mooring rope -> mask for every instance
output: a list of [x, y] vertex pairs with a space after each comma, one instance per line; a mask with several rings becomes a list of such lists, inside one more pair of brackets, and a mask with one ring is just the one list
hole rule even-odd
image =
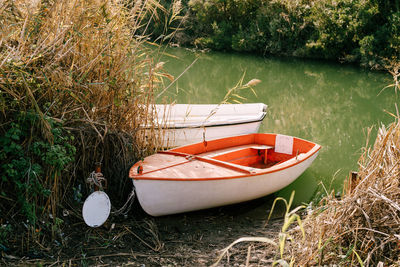
[[[89, 183], [91, 187], [96, 186], [102, 191], [103, 191], [103, 182], [107, 182], [104, 176], [101, 172], [97, 172], [93, 171], [93, 173], [92, 171], [87, 179], [87, 183]], [[123, 206], [119, 209], [113, 212], [111, 212], [111, 214], [117, 216], [122, 214], [123, 215], [127, 215], [127, 214], [131, 209], [135, 196], [135, 190], [134, 185], [131, 192], [129, 195], [127, 200]]]
[[123, 206], [118, 210], [113, 212], [111, 212], [111, 214], [116, 216], [119, 215], [127, 215], [127, 214], [131, 209], [133, 202], [134, 204], [135, 194], [135, 188], [133, 184], [132, 186], [132, 190], [127, 200]]

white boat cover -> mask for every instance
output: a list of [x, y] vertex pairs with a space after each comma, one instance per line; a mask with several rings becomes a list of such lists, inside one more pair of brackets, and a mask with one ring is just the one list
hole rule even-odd
[[191, 128], [217, 126], [226, 125], [239, 124], [251, 122], [262, 121], [266, 114], [267, 106], [263, 103], [250, 103], [248, 104], [187, 104], [155, 105], [155, 117], [157, 125], [162, 128]]

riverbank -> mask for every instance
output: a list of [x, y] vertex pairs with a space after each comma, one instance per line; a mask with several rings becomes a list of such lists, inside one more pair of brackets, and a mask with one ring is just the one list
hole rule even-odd
[[[261, 236], [276, 239], [282, 225], [282, 208], [273, 213], [273, 219], [265, 225], [274, 197], [271, 196], [245, 203], [208, 210], [177, 215], [156, 218], [146, 215], [136, 203], [126, 218], [120, 217], [112, 217], [102, 226], [95, 229], [86, 227], [78, 211], [68, 210], [69, 215], [64, 217], [68, 227], [63, 228], [61, 243], [47, 243], [39, 250], [33, 249], [26, 253], [21, 254], [16, 250], [3, 252], [0, 262], [6, 266], [11, 265], [54, 265], [107, 266], [209, 266], [215, 263], [222, 249], [238, 238], [244, 236]], [[247, 243], [237, 245], [231, 250], [229, 261], [233, 264], [245, 264], [248, 258], [242, 254], [251, 248], [249, 259], [250, 264], [271, 264], [277, 252], [271, 249], [267, 250], [264, 245]], [[19, 243], [18, 236], [14, 242]]]

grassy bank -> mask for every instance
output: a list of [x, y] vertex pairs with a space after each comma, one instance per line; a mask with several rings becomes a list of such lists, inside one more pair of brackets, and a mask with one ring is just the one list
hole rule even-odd
[[300, 233], [295, 234], [295, 242], [290, 242], [288, 249], [291, 258], [301, 265], [309, 264], [313, 265], [330, 264], [372, 266], [398, 266], [400, 262], [400, 249], [399, 222], [400, 206], [399, 174], [400, 170], [398, 164], [400, 157], [399, 151], [400, 125], [399, 118], [397, 113], [396, 121], [387, 127], [382, 126], [372, 147], [367, 144], [358, 163], [359, 167], [358, 173], [349, 177], [342, 197], [338, 200], [332, 193], [322, 200], [322, 205], [309, 214], [303, 222], [306, 237], [302, 239]]
[[0, 41], [0, 211], [0, 250], [6, 252], [12, 250], [16, 253], [26, 253], [56, 240], [60, 245], [64, 242], [61, 229], [65, 226], [63, 211], [82, 205], [82, 201], [92, 189], [85, 181], [97, 162], [101, 162], [104, 174], [108, 181], [110, 197], [117, 196], [116, 203], [123, 200], [123, 196], [130, 188], [126, 176], [127, 170], [134, 161], [152, 152], [158, 145], [158, 140], [141, 132], [138, 125], [152, 118], [147, 109], [153, 102], [153, 91], [162, 80], [161, 66], [154, 61], [150, 51], [144, 47], [146, 19], [161, 11], [157, 1], [149, 1], [124, 5], [117, 1], [78, 0], [74, 1], [15, 1], [7, 0], [0, 3], [1, 36]]
[[[358, 1], [342, 0], [337, 1], [329, 0], [318, 1], [310, 0], [295, 1], [277, 0], [249, 0], [243, 1], [227, 0], [223, 1], [215, 0], [193, 0], [182, 1], [184, 21], [173, 25], [182, 30], [174, 36], [172, 41], [182, 45], [228, 51], [248, 52], [266, 55], [293, 56], [307, 58], [318, 58], [360, 64], [369, 68], [381, 68], [387, 65], [387, 60], [398, 60], [400, 53], [400, 2], [396, 1], [356, 0]], [[165, 20], [156, 20], [152, 30], [159, 37]], [[169, 7], [168, 1], [160, 1], [164, 6]]]

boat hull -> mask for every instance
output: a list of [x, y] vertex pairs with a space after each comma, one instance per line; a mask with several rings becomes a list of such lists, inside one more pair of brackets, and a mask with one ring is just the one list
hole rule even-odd
[[267, 105], [260, 103], [250, 103], [246, 104], [184, 104], [156, 105], [151, 108], [150, 113], [153, 113], [153, 123], [148, 123], [141, 126], [146, 130], [154, 133], [153, 128], [157, 128], [162, 142], [162, 147], [169, 148], [181, 146], [198, 142], [220, 138], [253, 133], [257, 133], [262, 122], [266, 115], [267, 109]]
[[163, 129], [161, 130], [162, 140], [162, 145], [164, 148], [169, 147], [175, 147], [182, 146], [188, 144], [200, 142], [204, 140], [211, 140], [219, 138], [228, 137], [253, 133], [257, 133], [259, 130], [262, 121], [255, 121], [257, 122], [240, 123], [236, 124], [207, 126], [202, 127], [190, 128]]
[[200, 180], [196, 181], [190, 180], [135, 180], [133, 181], [140, 204], [145, 212], [153, 216], [160, 216], [210, 208], [242, 202], [262, 197], [273, 193], [287, 186], [295, 180], [307, 169], [317, 156], [318, 151], [310, 157], [293, 166], [273, 172], [242, 177], [243, 178], [233, 178], [210, 180]]

